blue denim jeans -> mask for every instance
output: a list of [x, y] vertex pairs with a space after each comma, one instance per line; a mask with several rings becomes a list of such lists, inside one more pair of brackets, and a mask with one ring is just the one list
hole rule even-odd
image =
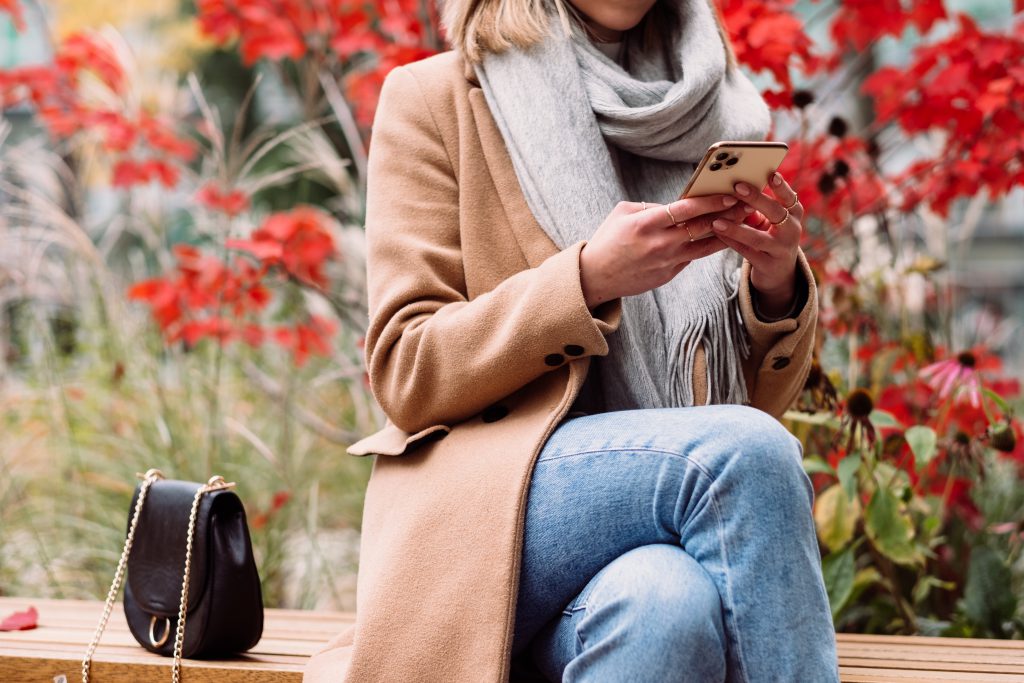
[[551, 681], [637, 682], [648, 681], [832, 683], [839, 681], [834, 632], [812, 517], [813, 489], [802, 467], [800, 442], [768, 415], [753, 408], [729, 405], [611, 412], [567, 419], [554, 431], [537, 459], [528, 495], [513, 657], [529, 661]]

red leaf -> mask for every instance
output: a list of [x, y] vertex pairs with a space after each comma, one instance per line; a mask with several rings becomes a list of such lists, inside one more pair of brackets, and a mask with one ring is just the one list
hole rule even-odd
[[0, 631], [12, 631], [31, 630], [37, 628], [38, 624], [38, 612], [34, 607], [30, 606], [25, 612], [16, 612], [3, 619], [0, 623]]

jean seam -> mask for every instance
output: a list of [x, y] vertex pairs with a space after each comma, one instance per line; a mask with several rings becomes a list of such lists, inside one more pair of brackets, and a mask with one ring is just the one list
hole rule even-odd
[[711, 504], [715, 514], [720, 547], [725, 567], [724, 575], [727, 598], [730, 609], [730, 618], [735, 636], [736, 648], [736, 657], [741, 681], [749, 681], [745, 668], [745, 660], [739, 630], [736, 623], [736, 604], [734, 599], [731, 578], [729, 557], [723, 529], [724, 525], [721, 509], [713, 491], [710, 487], [707, 493], [710, 499]]

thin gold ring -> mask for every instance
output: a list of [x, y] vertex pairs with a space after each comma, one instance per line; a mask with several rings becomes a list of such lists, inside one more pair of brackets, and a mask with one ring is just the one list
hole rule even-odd
[[790, 218], [790, 214], [789, 210], [783, 207], [786, 212], [785, 217], [781, 220], [777, 222], [771, 222], [771, 224], [777, 227], [782, 225]]
[[797, 203], [799, 203], [798, 195], [794, 191], [794, 200], [792, 204], [788, 206], [782, 207], [784, 208], [788, 211], [795, 207]]
[[680, 225], [686, 230], [686, 231], [689, 237], [689, 241], [691, 242], [695, 241], [695, 239], [690, 231], [689, 227], [685, 221]]
[[672, 224], [678, 226], [679, 222], [675, 218], [670, 209], [670, 207], [667, 203], [664, 207], [672, 222]]
[[644, 212], [647, 208], [647, 203], [645, 202], [641, 202], [642, 204], [642, 210], [644, 210]]

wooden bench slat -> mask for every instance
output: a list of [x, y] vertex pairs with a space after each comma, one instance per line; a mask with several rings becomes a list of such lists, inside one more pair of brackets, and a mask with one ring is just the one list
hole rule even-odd
[[875, 667], [846, 667], [840, 666], [840, 676], [843, 683], [872, 683], [879, 681], [906, 683], [935, 683], [939, 681], [957, 681], [961, 683], [1021, 683], [1020, 674], [978, 673], [939, 671], [929, 669], [905, 670]]
[[[965, 683], [1021, 683], [1024, 679], [1024, 642], [902, 636], [838, 634], [841, 679], [845, 683], [942, 683], [949, 680]], [[65, 673], [72, 682], [80, 679], [80, 660], [102, 611], [102, 604], [94, 601], [11, 598], [0, 598], [0, 616], [35, 606], [40, 613], [38, 630], [0, 634], [0, 683], [50, 681], [56, 674]], [[322, 648], [325, 642], [354, 621], [354, 615], [346, 613], [267, 609], [263, 639], [249, 654], [229, 661], [185, 660], [190, 683], [299, 683], [308, 656]], [[170, 660], [144, 651], [133, 639], [124, 620], [122, 606], [118, 603], [92, 665], [95, 683], [125, 683], [143, 680], [163, 681], [169, 674]]]
[[914, 661], [909, 661], [902, 659], [881, 659], [840, 656], [840, 666], [875, 667], [881, 667], [892, 669], [920, 671], [926, 668], [930, 671], [987, 673], [1016, 673], [1024, 679], [1024, 665], [1000, 664], [985, 662], [964, 662], [934, 661], [927, 668], [921, 665], [925, 663], [920, 660]]

